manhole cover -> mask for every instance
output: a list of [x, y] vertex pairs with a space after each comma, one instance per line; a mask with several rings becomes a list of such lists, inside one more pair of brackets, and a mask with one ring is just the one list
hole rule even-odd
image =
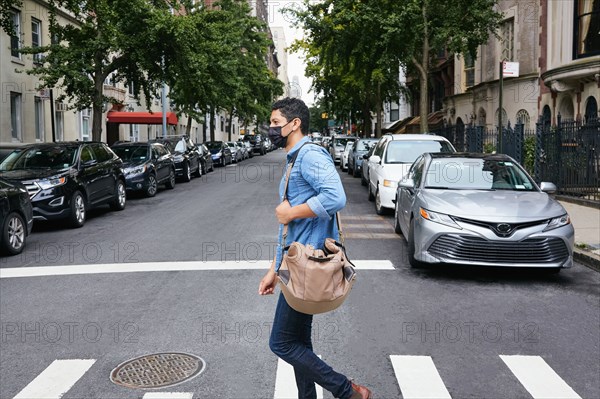
[[202, 358], [193, 355], [182, 353], [159, 353], [144, 356], [132, 359], [125, 362], [116, 367], [111, 373], [110, 378], [113, 383], [130, 388], [139, 388], [143, 389], [154, 388], [159, 388], [174, 385], [186, 381], [198, 375], [204, 371], [206, 364]]

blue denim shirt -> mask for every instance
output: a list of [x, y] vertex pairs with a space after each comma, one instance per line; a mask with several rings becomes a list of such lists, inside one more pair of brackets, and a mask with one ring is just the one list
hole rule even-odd
[[[306, 245], [311, 245], [317, 248], [323, 248], [325, 239], [329, 237], [338, 240], [339, 236], [335, 217], [335, 213], [343, 208], [346, 202], [346, 197], [340, 177], [336, 170], [335, 165], [330, 155], [323, 147], [313, 144], [307, 144], [300, 150], [293, 167], [288, 186], [287, 198], [292, 207], [306, 203], [317, 216], [312, 218], [296, 219], [289, 223], [286, 245], [296, 242]], [[282, 203], [285, 185], [285, 172], [293, 155], [305, 143], [309, 141], [309, 137], [305, 137], [296, 144], [287, 155], [286, 167], [279, 186], [279, 198]], [[277, 253], [275, 267], [278, 272], [282, 259], [282, 241], [283, 225], [279, 225]]]

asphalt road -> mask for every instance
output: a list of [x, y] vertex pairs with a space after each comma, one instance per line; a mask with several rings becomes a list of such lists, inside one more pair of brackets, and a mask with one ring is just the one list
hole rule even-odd
[[[155, 198], [130, 197], [124, 212], [96, 209], [82, 229], [69, 229], [57, 224], [37, 224], [23, 255], [0, 259], [0, 268], [63, 266], [83, 269], [106, 263], [135, 264], [146, 262], [170, 262], [173, 271], [55, 275], [50, 268], [47, 276], [0, 278], [0, 399], [12, 398], [43, 373], [53, 361], [65, 359], [94, 359], [86, 370], [62, 398], [142, 398], [147, 391], [116, 386], [108, 379], [112, 369], [130, 358], [158, 352], [184, 352], [201, 356], [208, 364], [201, 376], [159, 392], [191, 392], [194, 398], [274, 398], [278, 361], [268, 348], [268, 338], [277, 296], [258, 297], [258, 283], [264, 272], [252, 266], [273, 258], [277, 227], [274, 209], [278, 202], [276, 191], [282, 173], [284, 154], [281, 150], [212, 172], [189, 183], [179, 183], [173, 191], [161, 190]], [[401, 398], [401, 385], [419, 380], [400, 377], [410, 358], [394, 356], [423, 356], [431, 361], [452, 398], [534, 398], [527, 376], [514, 374], [503, 356], [524, 356], [514, 361], [540, 360], [552, 375], [544, 380], [561, 398], [568, 387], [581, 398], [600, 398], [600, 275], [579, 264], [555, 276], [510, 269], [490, 270], [455, 268], [411, 270], [405, 257], [406, 246], [402, 237], [394, 234], [391, 216], [377, 217], [360, 180], [341, 174], [349, 202], [343, 212], [350, 258], [362, 260], [389, 260], [393, 270], [362, 270], [348, 302], [333, 313], [314, 317], [314, 350], [337, 370], [371, 388], [378, 398]], [[178, 271], [178, 265], [191, 261], [236, 261], [237, 270]]]

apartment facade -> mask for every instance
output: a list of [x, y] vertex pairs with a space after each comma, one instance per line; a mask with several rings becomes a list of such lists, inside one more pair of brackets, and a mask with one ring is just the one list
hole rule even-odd
[[597, 118], [600, 101], [600, 0], [553, 1], [549, 0], [540, 0], [540, 27], [542, 31], [540, 38], [540, 56], [539, 60], [540, 80], [539, 112], [548, 123], [556, 124], [558, 115], [565, 119], [572, 119], [584, 121]]
[[[476, 59], [463, 55], [455, 57], [454, 94], [443, 99], [446, 122], [458, 126], [469, 124], [495, 129], [498, 125], [498, 118], [501, 111], [503, 127], [521, 120], [527, 129], [534, 129], [539, 117], [543, 116], [547, 123], [556, 124], [558, 114], [564, 119], [581, 119], [597, 116], [600, 96], [600, 0], [553, 1], [549, 0], [505, 0], [498, 3], [504, 17], [499, 32], [500, 39], [492, 35], [486, 44], [479, 46]], [[504, 77], [503, 87], [502, 112], [499, 106], [500, 97], [499, 84], [501, 60], [519, 63], [519, 77]]]
[[[535, 123], [538, 114], [539, 80], [538, 60], [539, 56], [539, 0], [505, 0], [498, 3], [504, 17], [498, 32], [500, 39], [492, 35], [485, 44], [479, 46], [475, 60], [469, 55], [454, 56], [453, 94], [444, 99], [445, 120], [450, 124], [458, 126], [472, 124], [489, 128], [497, 127], [500, 114], [502, 115], [502, 125], [513, 124], [520, 119], [528, 129]], [[502, 61], [519, 63], [519, 77], [503, 78], [502, 110], [500, 108], [500, 77]]]

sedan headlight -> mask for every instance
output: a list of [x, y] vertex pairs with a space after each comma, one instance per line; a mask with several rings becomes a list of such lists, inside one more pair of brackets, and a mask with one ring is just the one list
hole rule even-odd
[[64, 177], [52, 178], [38, 181], [38, 184], [42, 190], [45, 190], [65, 184], [67, 181], [67, 177], [63, 176]]
[[388, 180], [383, 180], [383, 186], [385, 187], [389, 187], [396, 188], [398, 184], [398, 181]]
[[545, 227], [543, 231], [547, 231], [551, 230], [567, 225], [571, 223], [570, 218], [568, 214], [565, 214], [558, 217], [554, 218], [549, 221], [547, 226]]
[[182, 155], [175, 155], [173, 158], [174, 162], [182, 162], [184, 160], [184, 156]]
[[217, 157], [221, 157], [222, 155], [222, 151], [220, 151], [214, 155]]
[[448, 215], [427, 210], [420, 208], [420, 215], [425, 219], [437, 223], [458, 229], [462, 229], [452, 218], [452, 217]]

